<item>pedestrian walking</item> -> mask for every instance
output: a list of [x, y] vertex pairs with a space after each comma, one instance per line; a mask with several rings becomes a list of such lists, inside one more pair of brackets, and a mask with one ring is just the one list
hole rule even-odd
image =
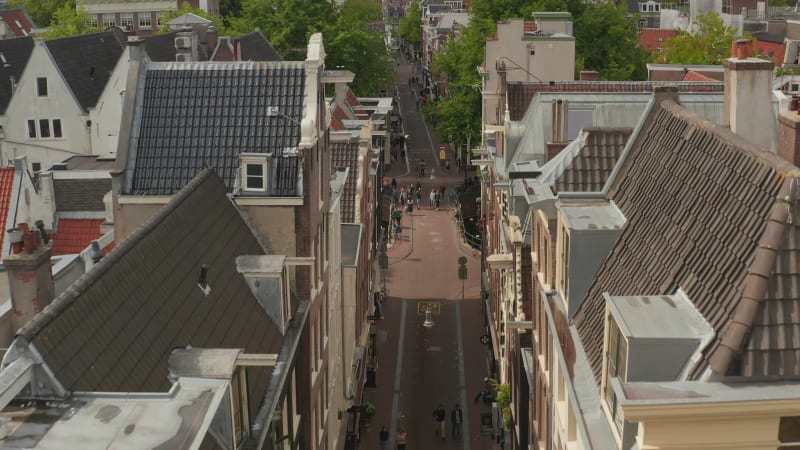
[[418, 181], [416, 184], [416, 189], [417, 191], [421, 191], [421, 183]]
[[457, 439], [461, 437], [462, 433], [463, 413], [458, 403], [456, 403], [451, 413], [451, 419], [452, 439]]
[[448, 170], [448, 172], [451, 168], [451, 163], [449, 159], [447, 159], [446, 162], [446, 170]]
[[430, 205], [431, 209], [435, 208], [436, 206], [436, 193], [435, 189], [432, 189], [429, 195]]
[[421, 209], [421, 190], [417, 190], [416, 195], [416, 205], [417, 209]]
[[414, 206], [413, 205], [413, 200], [409, 197], [407, 201], [407, 212], [412, 214]]
[[434, 204], [435, 210], [439, 211], [440, 201], [440, 195], [437, 191], [434, 200]]
[[379, 435], [380, 449], [383, 450], [387, 450], [389, 436], [389, 432], [386, 426], [382, 426]]
[[446, 440], [445, 431], [445, 425], [446, 411], [443, 405], [439, 403], [439, 405], [433, 412], [433, 416], [435, 420], [436, 424], [435, 432], [436, 436], [441, 438], [443, 442]]
[[396, 440], [397, 450], [405, 450], [407, 441], [407, 432], [404, 427], [400, 426], [398, 429], [396, 436]]
[[397, 182], [395, 178], [392, 178], [391, 185], [391, 186], [393, 190], [397, 188]]

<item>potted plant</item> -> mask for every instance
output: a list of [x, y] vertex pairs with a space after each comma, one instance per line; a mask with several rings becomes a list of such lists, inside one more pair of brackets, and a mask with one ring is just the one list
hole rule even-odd
[[366, 401], [362, 403], [361, 410], [361, 422], [364, 427], [369, 427], [372, 419], [376, 412], [376, 407], [372, 402]]

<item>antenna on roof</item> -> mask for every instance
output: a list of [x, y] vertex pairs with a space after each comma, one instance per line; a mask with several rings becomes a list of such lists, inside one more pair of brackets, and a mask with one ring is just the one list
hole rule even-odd
[[295, 119], [281, 112], [277, 106], [267, 106], [267, 117], [274, 117], [279, 116], [284, 118], [301, 127], [301, 123]]

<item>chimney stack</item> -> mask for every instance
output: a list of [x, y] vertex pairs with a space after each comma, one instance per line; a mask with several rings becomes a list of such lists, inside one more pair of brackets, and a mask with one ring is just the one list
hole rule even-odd
[[15, 238], [12, 234], [22, 232], [22, 245], [15, 245], [13, 253], [5, 257], [3, 261], [7, 269], [12, 303], [12, 326], [17, 329], [23, 326], [50, 303], [54, 297], [54, 284], [51, 269], [51, 261], [52, 251], [51, 247], [41, 245], [40, 231], [30, 230], [27, 224], [21, 222], [17, 229], [9, 230], [9, 238]]
[[792, 163], [796, 166], [800, 166], [800, 96], [794, 95], [791, 100], [789, 110], [780, 112], [778, 118], [778, 145], [777, 152], [779, 156]]
[[590, 70], [582, 70], [584, 71], [580, 71], [580, 78], [579, 76], [580, 81], [600, 81], [600, 75], [598, 71]]
[[216, 28], [212, 25], [208, 27], [206, 34], [207, 46], [207, 51], [208, 55], [212, 55], [218, 44], [218, 36]]
[[740, 39], [734, 42], [732, 50], [732, 57], [724, 61], [724, 81], [725, 85], [724, 100], [723, 125], [729, 125], [733, 132], [739, 134], [760, 147], [769, 150], [772, 143], [773, 117], [771, 97], [773, 69], [773, 62], [752, 57], [753, 43], [746, 39]]

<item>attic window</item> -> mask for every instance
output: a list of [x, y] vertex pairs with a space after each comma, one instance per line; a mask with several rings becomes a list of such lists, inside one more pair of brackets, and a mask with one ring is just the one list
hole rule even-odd
[[37, 80], [37, 96], [42, 97], [47, 97], [48, 95], [48, 87], [47, 78], [45, 77], [37, 77], [36, 82]]
[[249, 192], [266, 192], [268, 185], [268, 155], [264, 154], [241, 154], [241, 190]]
[[603, 397], [611, 417], [616, 425], [617, 428], [621, 433], [623, 421], [619, 413], [619, 407], [615, 392], [612, 386], [612, 380], [616, 378], [624, 382], [626, 378], [627, 354], [627, 342], [622, 335], [618, 326], [613, 316], [608, 313], [606, 324], [605, 353], [606, 357], [604, 362], [605, 370], [603, 376]]

